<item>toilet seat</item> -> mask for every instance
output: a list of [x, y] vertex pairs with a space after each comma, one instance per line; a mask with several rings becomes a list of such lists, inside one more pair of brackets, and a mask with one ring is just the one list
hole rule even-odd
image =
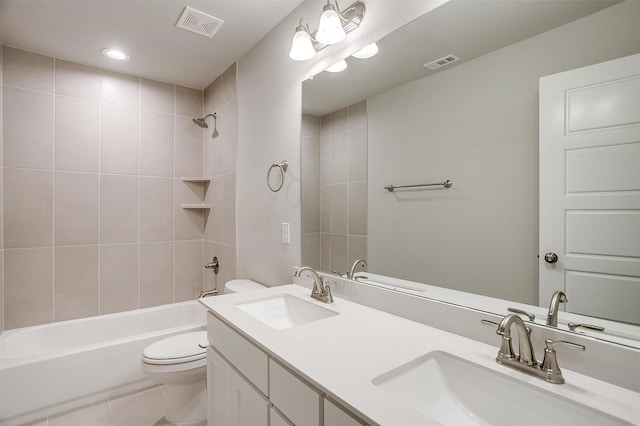
[[158, 365], [168, 365], [192, 362], [205, 359], [206, 357], [207, 335], [207, 331], [197, 331], [172, 336], [161, 340], [146, 347], [143, 353], [142, 361], [147, 364]]

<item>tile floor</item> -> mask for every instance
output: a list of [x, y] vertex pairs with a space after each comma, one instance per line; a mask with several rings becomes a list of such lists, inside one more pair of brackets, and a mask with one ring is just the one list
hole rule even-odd
[[[28, 426], [160, 426], [168, 424], [163, 419], [166, 401], [162, 386], [154, 386], [136, 393], [115, 397], [67, 412], [29, 423]], [[206, 421], [198, 424], [191, 423], [187, 426], [204, 426]]]

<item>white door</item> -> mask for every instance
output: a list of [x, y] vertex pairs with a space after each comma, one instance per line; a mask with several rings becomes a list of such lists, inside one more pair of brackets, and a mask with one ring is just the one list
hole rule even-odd
[[[539, 252], [540, 306], [547, 306], [554, 291], [564, 290], [568, 298], [566, 311], [626, 322], [640, 323], [640, 53], [604, 63], [540, 78], [540, 229]], [[545, 253], [556, 253], [557, 263], [545, 262]]]

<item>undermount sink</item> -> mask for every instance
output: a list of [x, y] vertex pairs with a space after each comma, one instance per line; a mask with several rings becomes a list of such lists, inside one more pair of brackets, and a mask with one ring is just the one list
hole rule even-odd
[[271, 327], [275, 329], [285, 329], [330, 317], [338, 315], [338, 312], [318, 306], [318, 305], [287, 294], [278, 295], [278, 296], [241, 303], [235, 306]]
[[469, 425], [504, 425], [508, 424], [529, 425], [556, 424], [583, 426], [589, 424], [602, 426], [607, 425], [632, 425], [624, 421], [581, 404], [474, 363], [468, 361], [445, 352], [434, 351], [372, 379], [373, 384], [387, 392], [394, 398], [443, 424], [460, 426]]

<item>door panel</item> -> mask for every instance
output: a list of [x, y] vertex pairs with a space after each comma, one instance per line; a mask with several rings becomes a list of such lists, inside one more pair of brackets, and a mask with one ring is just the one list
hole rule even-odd
[[[640, 300], [640, 100], [640, 54], [546, 77], [540, 78], [540, 297], [539, 306], [547, 306], [554, 291], [563, 289], [568, 295], [567, 311], [620, 321], [640, 323], [636, 307]], [[559, 261], [552, 264], [544, 262], [545, 252], [556, 252]]]

